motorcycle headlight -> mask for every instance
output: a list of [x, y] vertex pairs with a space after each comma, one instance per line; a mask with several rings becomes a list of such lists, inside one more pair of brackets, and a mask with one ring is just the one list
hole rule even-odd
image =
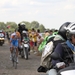
[[4, 40], [4, 38], [0, 38], [0, 40]]
[[24, 41], [24, 43], [27, 43], [27, 41]]
[[1, 39], [4, 40], [4, 38]]

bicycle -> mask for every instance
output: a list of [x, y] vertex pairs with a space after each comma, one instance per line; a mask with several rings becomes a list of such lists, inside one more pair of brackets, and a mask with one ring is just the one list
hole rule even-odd
[[17, 57], [16, 52], [16, 48], [15, 46], [12, 52], [12, 58], [13, 68], [14, 66], [16, 70], [17, 68]]

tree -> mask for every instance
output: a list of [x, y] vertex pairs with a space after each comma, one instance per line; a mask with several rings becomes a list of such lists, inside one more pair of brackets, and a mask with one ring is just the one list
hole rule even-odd
[[40, 31], [43, 32], [45, 31], [45, 28], [42, 23], [39, 27]]
[[5, 31], [10, 31], [11, 29], [12, 33], [16, 28], [17, 30], [17, 24], [14, 22], [8, 22], [7, 21], [6, 26], [10, 26], [10, 28], [9, 28]]
[[39, 23], [36, 21], [32, 21], [31, 24], [31, 28], [38, 28], [39, 27]]
[[[29, 29], [35, 28], [36, 29], [40, 29], [41, 32], [44, 32], [45, 28], [43, 24], [40, 25], [37, 21], [32, 21], [31, 23], [27, 21], [23, 21], [19, 23], [25, 23], [26, 24], [26, 28]], [[6, 31], [11, 31], [12, 32], [18, 27], [16, 23], [14, 22], [8, 22], [5, 24], [4, 22], [0, 22], [0, 29], [2, 29]]]
[[5, 30], [6, 28], [6, 24], [4, 22], [0, 22], [0, 28], [1, 30]]

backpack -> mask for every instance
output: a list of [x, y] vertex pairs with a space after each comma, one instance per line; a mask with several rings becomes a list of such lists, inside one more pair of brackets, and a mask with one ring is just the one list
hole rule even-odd
[[64, 42], [60, 44], [62, 45], [64, 52], [64, 57], [61, 59], [63, 59], [66, 64], [67, 62], [66, 66], [70, 65], [69, 64], [69, 63], [73, 63], [74, 61], [73, 56], [74, 52], [73, 54], [74, 51], [65, 43], [67, 42]]

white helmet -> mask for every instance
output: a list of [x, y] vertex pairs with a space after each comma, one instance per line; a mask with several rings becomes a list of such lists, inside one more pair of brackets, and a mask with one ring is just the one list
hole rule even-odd
[[20, 23], [20, 25], [25, 25], [25, 23]]
[[67, 28], [66, 27], [67, 33], [66, 34], [68, 39], [71, 39], [71, 37], [74, 33], [75, 36], [75, 23], [73, 22], [70, 24], [69, 24]]
[[25, 31], [25, 30], [21, 32], [23, 33], [28, 33]]

